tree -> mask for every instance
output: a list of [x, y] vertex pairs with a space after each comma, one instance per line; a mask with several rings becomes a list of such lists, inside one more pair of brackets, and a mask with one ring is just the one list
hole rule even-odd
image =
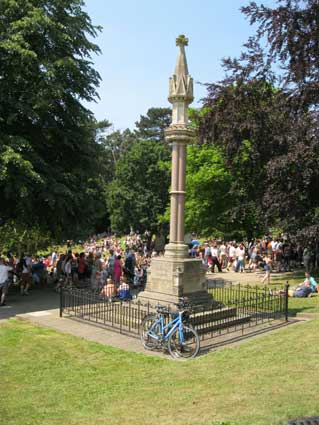
[[103, 160], [106, 171], [107, 180], [110, 181], [114, 178], [115, 169], [116, 165], [119, 160], [132, 146], [137, 141], [135, 134], [128, 129], [127, 129], [123, 131], [118, 130], [114, 131], [107, 135], [100, 137], [98, 141], [102, 147], [104, 151], [104, 158]]
[[189, 146], [187, 149], [187, 160], [186, 185], [187, 189], [186, 202], [186, 215], [185, 220], [187, 229], [200, 235], [207, 236], [211, 235], [213, 236], [229, 234], [234, 231], [241, 231], [237, 223], [233, 223], [233, 227], [229, 221], [229, 213], [234, 203], [234, 198], [231, 194], [232, 177], [225, 167], [225, 163], [221, 149], [215, 146], [206, 146]]
[[266, 217], [263, 207], [263, 202], [267, 181], [268, 165], [270, 158], [274, 155], [284, 155], [287, 151], [287, 140], [282, 136], [286, 129], [288, 133], [290, 122], [289, 115], [284, 106], [284, 94], [276, 89], [269, 83], [262, 80], [242, 81], [238, 79], [237, 84], [226, 80], [219, 84], [212, 84], [208, 86], [208, 93], [201, 116], [199, 116], [201, 141], [219, 147], [223, 153], [226, 169], [232, 176], [230, 191], [232, 197], [231, 206], [228, 210], [228, 219], [230, 224], [236, 222], [239, 229], [245, 229], [248, 238], [264, 231]]
[[170, 108], [150, 108], [147, 112], [146, 116], [141, 115], [140, 120], [135, 123], [137, 130], [134, 132], [139, 140], [153, 140], [160, 141], [164, 142], [164, 130], [170, 125], [171, 121], [171, 113], [172, 113]]
[[[319, 52], [316, 40], [319, 29], [318, 12], [318, 1], [279, 0], [278, 8], [269, 8], [252, 2], [241, 10], [250, 18], [251, 24], [258, 24], [256, 34], [248, 40], [239, 59], [226, 58], [223, 63], [226, 73], [225, 79], [218, 84], [209, 84], [200, 125], [202, 142], [212, 143], [222, 147], [231, 173], [237, 176], [237, 186], [232, 187], [234, 192], [244, 195], [237, 209], [240, 216], [246, 212], [253, 211], [255, 216], [259, 217], [259, 224], [254, 220], [250, 221], [252, 230], [256, 231], [262, 222], [295, 233], [300, 229], [315, 228], [318, 221], [318, 206], [319, 198], [313, 188], [319, 183], [316, 164], [318, 157], [318, 122], [317, 109], [318, 105], [319, 61]], [[281, 69], [280, 74], [276, 73], [279, 65]], [[277, 61], [277, 69], [272, 65]]]
[[111, 225], [113, 230], [120, 233], [127, 233], [131, 226], [136, 230], [143, 232], [146, 230], [156, 233], [160, 224], [160, 217], [164, 212], [168, 202], [169, 196], [169, 185], [170, 177], [167, 162], [170, 157], [170, 151], [168, 147], [155, 141], [141, 141], [133, 145], [130, 150], [123, 155], [116, 164], [115, 177], [108, 188], [108, 205], [110, 213]]
[[94, 100], [97, 95], [96, 91], [100, 78], [92, 66], [91, 55], [99, 52], [99, 48], [91, 41], [100, 29], [94, 26], [82, 7], [84, 3], [80, 0], [36, 0], [31, 2], [23, 0], [2, 0], [0, 4], [0, 120], [0, 189], [4, 196], [0, 211], [3, 223], [13, 218], [26, 226], [36, 225], [45, 230], [49, 230], [56, 237], [69, 237], [79, 232], [84, 233], [94, 228], [94, 221], [105, 212], [104, 184], [101, 165], [98, 160], [101, 150], [96, 140], [98, 128], [109, 124], [105, 122], [98, 124], [81, 102]]
[[[280, 154], [274, 155], [269, 162], [267, 169], [267, 187], [263, 201], [264, 207], [270, 211], [269, 217], [276, 221], [285, 229], [295, 234], [303, 234], [307, 236], [319, 236], [318, 227], [318, 217], [319, 197], [315, 188], [319, 181], [319, 174], [317, 168], [319, 149], [318, 113], [319, 97], [319, 49], [318, 44], [319, 22], [319, 3], [315, 0], [280, 0], [278, 8], [268, 8], [262, 5], [258, 6], [254, 1], [242, 9], [243, 13], [250, 19], [250, 23], [258, 25], [256, 33], [247, 43], [247, 50], [242, 57], [246, 62], [247, 75], [258, 74], [264, 74], [268, 79], [272, 78], [287, 95], [286, 108], [289, 114], [286, 114], [288, 125], [285, 126], [280, 139], [285, 140], [286, 150]], [[276, 61], [282, 71], [277, 79], [273, 77], [273, 65]], [[255, 61], [257, 55], [264, 60]], [[268, 43], [263, 43], [265, 37]]]
[[[249, 19], [251, 24], [258, 24], [256, 34], [246, 44], [247, 49], [242, 58], [257, 72], [269, 73], [273, 65], [277, 62], [281, 70], [280, 78], [285, 87], [302, 106], [319, 105], [319, 47], [318, 42], [319, 20], [319, 4], [317, 0], [278, 0], [278, 7], [272, 8], [252, 2], [241, 10]], [[256, 53], [263, 57], [263, 62], [256, 62]]]

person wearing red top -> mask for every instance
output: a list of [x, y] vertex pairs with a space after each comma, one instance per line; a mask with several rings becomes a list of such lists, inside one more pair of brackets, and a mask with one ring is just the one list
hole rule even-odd
[[114, 281], [117, 287], [119, 284], [122, 273], [122, 266], [121, 257], [122, 256], [118, 255], [115, 260], [114, 265], [114, 272], [113, 270]]

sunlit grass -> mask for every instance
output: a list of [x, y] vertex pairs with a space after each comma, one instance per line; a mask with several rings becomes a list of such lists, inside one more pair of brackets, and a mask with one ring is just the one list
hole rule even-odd
[[233, 425], [262, 425], [281, 424], [289, 418], [317, 415], [317, 407], [314, 401], [319, 382], [318, 343], [318, 320], [291, 326], [279, 332], [248, 341], [239, 346], [221, 350], [188, 362], [180, 362], [131, 353], [108, 347], [35, 326], [29, 323], [12, 320], [0, 326], [1, 413], [0, 423], [8, 425], [93, 425], [109, 423], [113, 425], [122, 424], [213, 425], [224, 422]]

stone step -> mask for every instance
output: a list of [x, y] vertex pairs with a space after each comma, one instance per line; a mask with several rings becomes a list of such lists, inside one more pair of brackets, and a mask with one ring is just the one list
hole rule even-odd
[[196, 326], [211, 322], [212, 322], [228, 318], [233, 317], [237, 315], [237, 308], [235, 307], [225, 307], [223, 308], [211, 311], [205, 311], [196, 313], [191, 315], [191, 319], [190, 321], [193, 326]]
[[[150, 313], [156, 314], [156, 309], [151, 309], [147, 310], [139, 309], [133, 304], [129, 305], [116, 303], [97, 303], [93, 305], [87, 304], [81, 304], [80, 308], [82, 311], [83, 315], [88, 316], [88, 310], [91, 310], [92, 316], [99, 316], [105, 317], [110, 320], [113, 316], [113, 320], [119, 322], [124, 318], [125, 322], [128, 317], [131, 321], [140, 323], [144, 316]], [[192, 325], [196, 326], [229, 318], [237, 315], [237, 307], [224, 307], [214, 310], [208, 310], [193, 312], [191, 315], [190, 321]], [[79, 311], [77, 306], [71, 307], [71, 306], [65, 310], [79, 312]], [[175, 310], [173, 313], [176, 314]]]
[[216, 277], [218, 278], [213, 278], [207, 279], [207, 287], [208, 289], [215, 288], [222, 288], [229, 284], [231, 284], [234, 282], [230, 280], [225, 278], [220, 278]]
[[251, 316], [246, 315], [248, 316], [239, 317], [235, 318], [237, 317], [232, 318], [229, 320], [220, 321], [220, 323], [214, 323], [210, 325], [202, 327], [196, 326], [195, 327], [196, 330], [199, 335], [206, 334], [225, 329], [230, 328], [247, 323], [249, 323], [251, 319]]

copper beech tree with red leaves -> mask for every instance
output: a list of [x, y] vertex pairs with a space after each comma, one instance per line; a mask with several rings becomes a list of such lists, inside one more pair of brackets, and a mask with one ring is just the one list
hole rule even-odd
[[265, 224], [306, 238], [319, 237], [319, 169], [318, 165], [319, 149], [318, 107], [319, 101], [319, 0], [278, 0], [276, 9], [252, 3], [241, 9], [251, 23], [258, 26], [255, 35], [249, 38], [239, 58], [227, 58], [222, 62], [226, 72], [225, 79], [216, 84], [207, 84], [207, 92], [200, 120], [200, 143], [209, 143], [221, 146], [225, 155], [228, 167], [235, 177], [233, 186], [234, 200], [231, 211], [236, 220], [251, 219], [253, 235]]

